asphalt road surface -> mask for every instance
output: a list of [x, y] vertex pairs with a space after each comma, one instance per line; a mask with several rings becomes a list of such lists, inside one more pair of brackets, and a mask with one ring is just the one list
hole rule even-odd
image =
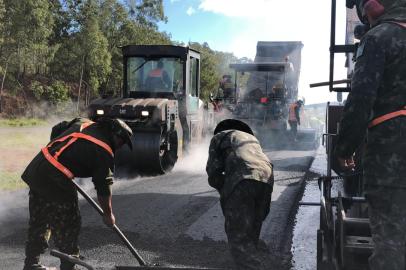
[[[117, 180], [113, 187], [113, 207], [118, 225], [141, 254], [147, 262], [163, 265], [232, 268], [232, 261], [228, 251], [224, 229], [224, 219], [219, 205], [217, 192], [207, 184], [205, 169], [208, 148], [206, 144], [191, 155], [178, 162], [174, 170], [170, 174], [159, 176]], [[292, 263], [291, 242], [297, 203], [303, 192], [303, 181], [316, 151], [268, 151], [267, 153], [275, 166], [275, 183], [270, 214], [265, 221], [261, 232], [262, 248], [268, 255], [269, 269], [291, 269]], [[103, 225], [100, 216], [82, 199], [81, 208], [83, 223], [80, 239], [81, 252], [88, 262], [102, 269], [110, 269], [117, 265], [138, 265], [136, 261], [112, 230]], [[9, 193], [0, 193], [0, 268], [9, 270], [22, 269], [28, 220], [27, 199], [27, 190]], [[41, 260], [45, 265], [58, 266], [58, 260], [46, 254]], [[89, 179], [81, 179], [81, 184], [93, 196], [95, 195]]]

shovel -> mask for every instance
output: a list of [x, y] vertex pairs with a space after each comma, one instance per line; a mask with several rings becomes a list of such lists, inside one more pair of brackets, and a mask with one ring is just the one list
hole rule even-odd
[[[115, 268], [118, 270], [128, 270], [139, 269], [137, 270], [143, 269], [147, 270], [148, 269], [153, 269], [170, 270], [174, 269], [185, 270], [222, 270], [219, 268], [196, 268], [190, 267], [186, 268], [178, 267], [163, 267], [155, 265], [148, 265], [146, 261], [142, 258], [138, 251], [136, 250], [123, 233], [117, 226], [118, 225], [113, 225], [113, 230], [121, 239], [136, 259], [140, 266], [119, 266]], [[52, 255], [60, 258], [85, 267], [90, 270], [96, 269], [88, 264], [76, 258], [60, 252], [53, 250], [52, 249], [51, 254]], [[76, 187], [78, 191], [88, 202], [101, 216], [104, 216], [104, 212], [100, 207], [80, 186], [74, 181], [72, 181]]]

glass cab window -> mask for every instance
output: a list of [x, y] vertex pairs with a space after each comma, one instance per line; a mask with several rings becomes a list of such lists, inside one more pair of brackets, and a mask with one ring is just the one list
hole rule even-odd
[[184, 83], [183, 74], [184, 64], [181, 59], [172, 57], [154, 58], [155, 59], [140, 57], [129, 57], [127, 60], [126, 72], [127, 78], [127, 91], [132, 92], [152, 92], [175, 93], [179, 93], [183, 92], [183, 81]]
[[190, 92], [191, 96], [196, 97], [198, 96], [198, 82], [199, 76], [198, 78], [199, 70], [199, 60], [195, 58], [191, 58], [190, 65], [191, 65], [190, 70]]

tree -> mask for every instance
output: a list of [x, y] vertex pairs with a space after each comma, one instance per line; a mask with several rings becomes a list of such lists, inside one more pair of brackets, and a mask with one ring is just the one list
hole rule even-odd
[[65, 39], [69, 37], [70, 32], [72, 29], [72, 15], [69, 11], [64, 5], [66, 4], [64, 0], [49, 0], [50, 6], [50, 11], [54, 21], [52, 32], [49, 41], [50, 45], [59, 45], [64, 42]]
[[4, 2], [3, 0], [0, 0], [0, 47], [1, 47], [4, 41], [4, 32], [5, 24], [4, 26], [5, 18], [5, 11], [6, 13]]
[[3, 90], [4, 86], [4, 82], [6, 74], [7, 69], [7, 65], [5, 65], [4, 68], [1, 64], [3, 63], [3, 59], [4, 57], [1, 53], [4, 41], [4, 34], [5, 36], [4, 28], [5, 8], [3, 0], [0, 0], [0, 114], [2, 110], [2, 101], [1, 97]]
[[111, 71], [111, 55], [108, 49], [108, 41], [101, 31], [98, 19], [98, 7], [95, 0], [88, 0], [86, 4], [83, 7], [82, 14], [84, 19], [81, 26], [81, 30], [77, 37], [77, 41], [80, 45], [81, 64], [88, 84], [92, 90], [93, 94], [97, 93], [100, 85], [104, 82]]
[[7, 18], [9, 23], [5, 25], [6, 29], [6, 45], [10, 51], [8, 55], [14, 54], [13, 58], [14, 62], [12, 63], [15, 67], [18, 74], [23, 76], [30, 74], [46, 73], [48, 64], [53, 54], [53, 50], [49, 46], [48, 42], [51, 35], [54, 22], [50, 7], [50, 2], [47, 0], [28, 0], [22, 1], [4, 0]]
[[201, 92], [201, 96], [204, 100], [208, 100], [210, 93], [215, 93], [219, 86], [219, 81], [222, 75], [232, 73], [229, 67], [229, 64], [235, 62], [236, 58], [233, 54], [229, 53], [225, 53], [212, 50], [206, 42], [201, 44], [193, 42], [188, 45], [201, 53]]
[[157, 22], [162, 21], [167, 21], [167, 17], [164, 14], [163, 0], [126, 0], [127, 5], [129, 9], [130, 16], [138, 23], [142, 25], [151, 27], [157, 30]]
[[[22, 1], [8, 0], [0, 0], [0, 98], [3, 87], [15, 93], [21, 92], [29, 98], [35, 99], [42, 90], [51, 89], [52, 95], [41, 95], [41, 99], [64, 99], [68, 97], [81, 97], [80, 91], [87, 89], [86, 98], [90, 92], [92, 97], [101, 92], [111, 92], [118, 94], [122, 86], [122, 55], [120, 46], [130, 45], [177, 44], [171, 38], [170, 34], [158, 30], [157, 23], [161, 21], [167, 21], [164, 11], [162, 0], [26, 0]], [[192, 43], [189, 45], [201, 52], [201, 83], [202, 97], [207, 99], [210, 93], [217, 90], [218, 82], [222, 75], [230, 73], [228, 63], [239, 61], [233, 54], [213, 51], [207, 43]]]
[[[171, 44], [170, 37], [165, 33], [159, 32], [154, 25], [154, 21], [164, 18], [162, 6], [157, 4], [159, 1], [152, 5], [148, 4], [148, 0], [135, 6], [135, 3], [127, 3], [127, 5], [131, 4], [138, 12], [138, 19], [133, 19], [131, 8], [129, 10], [122, 4], [116, 0], [103, 0], [100, 6], [100, 18], [104, 18], [100, 22], [100, 28], [104, 35], [108, 41], [108, 49], [112, 56], [112, 70], [102, 88], [108, 92], [117, 94], [121, 88], [122, 80], [122, 55], [119, 46], [123, 46], [131, 44]], [[156, 14], [147, 16], [145, 14]], [[140, 23], [141, 17], [143, 22], [144, 23]]]

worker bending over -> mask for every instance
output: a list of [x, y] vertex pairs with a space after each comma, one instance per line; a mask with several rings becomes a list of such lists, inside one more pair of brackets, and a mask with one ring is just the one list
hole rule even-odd
[[273, 166], [262, 150], [250, 127], [239, 120], [228, 119], [219, 123], [215, 129], [214, 136], [211, 141], [206, 169], [208, 176], [209, 185], [217, 189], [220, 194], [220, 201], [225, 220], [225, 228], [231, 253], [237, 269], [264, 269], [259, 256], [257, 247], [262, 224], [269, 212], [273, 187]]
[[[115, 218], [112, 211], [111, 190], [114, 152], [126, 143], [131, 147], [131, 141], [132, 131], [123, 121], [116, 119], [103, 118], [96, 122], [85, 119], [77, 118], [69, 122], [64, 121], [53, 127], [51, 135], [51, 142], [41, 150], [39, 154], [34, 158], [23, 173], [22, 178], [29, 186], [29, 222], [28, 237], [25, 250], [26, 256], [24, 270], [42, 270], [47, 268], [39, 264], [40, 255], [48, 248], [48, 241], [51, 235], [57, 248], [62, 252], [75, 256], [79, 256], [78, 238], [81, 225], [81, 218], [78, 205], [78, 198], [76, 188], [72, 182], [74, 177], [91, 177], [97, 192], [98, 200], [104, 212], [104, 222], [110, 226], [115, 225]], [[61, 260], [60, 270], [73, 270], [75, 265], [67, 261]]]

